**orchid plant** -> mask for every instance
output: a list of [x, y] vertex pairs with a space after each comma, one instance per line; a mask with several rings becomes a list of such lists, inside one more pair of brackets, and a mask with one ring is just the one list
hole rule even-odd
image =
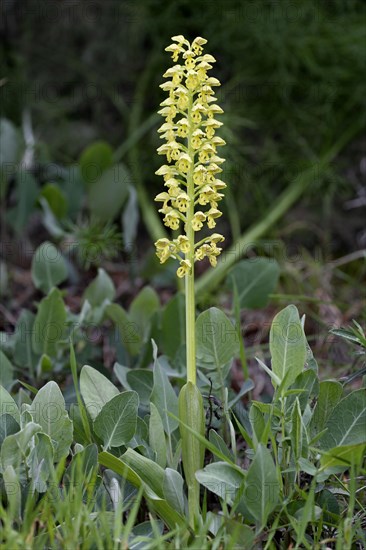
[[207, 257], [212, 267], [216, 266], [218, 256], [222, 249], [217, 245], [225, 239], [219, 232], [197, 238], [197, 234], [206, 228], [214, 230], [217, 218], [223, 214], [218, 207], [226, 185], [219, 177], [224, 159], [217, 154], [218, 147], [225, 145], [225, 141], [215, 133], [223, 124], [215, 118], [224, 111], [218, 106], [213, 89], [221, 84], [218, 79], [208, 75], [215, 61], [213, 56], [203, 52], [203, 47], [208, 41], [198, 36], [191, 43], [181, 35], [172, 37], [173, 43], [165, 49], [171, 53], [174, 64], [163, 76], [167, 79], [160, 87], [169, 94], [161, 104], [160, 114], [166, 119], [158, 131], [165, 143], [158, 148], [158, 153], [165, 156], [167, 162], [158, 169], [156, 174], [163, 176], [167, 190], [158, 194], [154, 200], [163, 203], [159, 211], [164, 215], [163, 221], [168, 228], [182, 232], [175, 239], [161, 238], [155, 243], [157, 255], [162, 263], [171, 258], [179, 262], [177, 277], [185, 279], [187, 374], [187, 384], [182, 388], [179, 398], [179, 411], [181, 423], [183, 465], [189, 491], [189, 508], [192, 523], [199, 510], [199, 486], [194, 473], [203, 466], [204, 448], [186, 426], [203, 435], [204, 431], [204, 417], [202, 397], [196, 383], [194, 263]]

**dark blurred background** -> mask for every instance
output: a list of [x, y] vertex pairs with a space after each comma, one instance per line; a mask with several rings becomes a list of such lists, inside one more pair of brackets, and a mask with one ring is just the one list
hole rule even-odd
[[[109, 221], [105, 216], [103, 223], [114, 221], [122, 231], [132, 225], [136, 226], [129, 238], [135, 239], [138, 225], [137, 251], [144, 255], [159, 229], [154, 220], [149, 222], [149, 208], [156, 212], [153, 198], [162, 182], [153, 174], [162, 161], [155, 152], [159, 142], [156, 130], [160, 122], [157, 112], [164, 95], [159, 86], [171, 59], [164, 50], [173, 35], [183, 34], [190, 39], [200, 35], [208, 39], [207, 51], [218, 59], [213, 74], [223, 82], [217, 96], [224, 110], [222, 135], [228, 143], [223, 154], [227, 159], [224, 177], [228, 184], [222, 221], [229, 244], [251, 225], [265, 219], [280, 194], [311, 166], [316, 168], [304, 191], [266, 236], [286, 243], [286, 259], [295, 253], [301, 275], [285, 289], [291, 293], [306, 279], [311, 282], [299, 292], [309, 293], [322, 284], [323, 272], [319, 267], [341, 257], [345, 271], [339, 279], [358, 287], [365, 274], [361, 251], [366, 247], [365, 218], [366, 193], [364, 183], [366, 164], [364, 129], [365, 125], [365, 25], [366, 3], [362, 0], [247, 1], [195, 0], [160, 1], [154, 0], [3, 0], [1, 6], [1, 66], [0, 83], [2, 130], [1, 134], [2, 162], [19, 162], [32, 175], [32, 182], [23, 188], [16, 169], [2, 171], [2, 202], [11, 213], [2, 217], [6, 239], [27, 239], [31, 248], [50, 235], [57, 240], [57, 231], [48, 218], [45, 234], [38, 230], [34, 212], [50, 213], [40, 197], [46, 198], [54, 218], [71, 227], [78, 226], [85, 210], [84, 190], [91, 191], [79, 175], [72, 179], [79, 162], [97, 141], [97, 147], [90, 154], [113, 155], [113, 163], [121, 163], [129, 189], [129, 208], [135, 218], [121, 223], [118, 208]], [[304, 263], [312, 269], [304, 275]]]

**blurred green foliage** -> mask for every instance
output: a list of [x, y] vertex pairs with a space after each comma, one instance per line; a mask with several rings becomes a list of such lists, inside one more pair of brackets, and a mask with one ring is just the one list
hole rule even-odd
[[[200, 34], [209, 40], [210, 48], [217, 58], [217, 75], [223, 83], [219, 100], [225, 111], [225, 139], [229, 143], [225, 173], [231, 191], [227, 199], [228, 206], [237, 205], [237, 213], [231, 216], [231, 230], [236, 234], [263, 213], [280, 191], [299, 173], [332, 145], [340, 133], [362, 115], [366, 94], [364, 78], [365, 4], [362, 0], [334, 1], [236, 1], [208, 0], [164, 2], [153, 0], [124, 1], [102, 0], [65, 2], [29, 0], [3, 3], [4, 18], [1, 89], [3, 114], [20, 126], [26, 106], [31, 110], [39, 157], [67, 164], [77, 158], [86, 145], [97, 139], [105, 139], [116, 149], [140, 129], [144, 135], [142, 141], [128, 148], [128, 159], [134, 180], [142, 181], [149, 189], [157, 185], [153, 170], [159, 165], [155, 150], [159, 144], [155, 131], [147, 131], [154, 123], [154, 114], [161, 99], [160, 77], [169, 62], [164, 49], [173, 34], [184, 34], [190, 39]], [[331, 168], [314, 182], [315, 202], [318, 206], [321, 191], [323, 211], [333, 204], [335, 194], [349, 200], [357, 194], [357, 183], [352, 185]], [[143, 127], [149, 119], [152, 125]]]

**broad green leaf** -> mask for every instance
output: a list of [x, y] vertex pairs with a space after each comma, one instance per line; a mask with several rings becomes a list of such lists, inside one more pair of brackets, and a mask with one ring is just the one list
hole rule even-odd
[[326, 451], [321, 457], [321, 465], [323, 469], [325, 469], [342, 466], [340, 467], [350, 468], [352, 464], [359, 467], [362, 463], [365, 457], [366, 443], [361, 443], [354, 445], [345, 445], [332, 448]]
[[265, 307], [268, 303], [269, 298], [269, 294], [273, 293], [277, 285], [280, 272], [279, 266], [276, 260], [263, 257], [258, 257], [251, 259], [243, 260], [237, 264], [228, 274], [228, 282], [232, 287], [233, 281], [237, 288], [240, 307], [252, 309]]
[[265, 526], [269, 514], [273, 511], [279, 500], [279, 484], [277, 479], [276, 468], [269, 450], [263, 445], [259, 443], [253, 461], [248, 471], [245, 484], [245, 489], [243, 497], [246, 506], [250, 513], [256, 520], [261, 527]]
[[234, 549], [240, 548], [240, 550], [253, 550], [255, 547], [255, 538], [256, 540], [255, 531], [241, 521], [237, 521], [229, 518], [225, 520], [225, 525], [230, 537], [229, 541], [235, 544], [229, 548]]
[[205, 468], [196, 472], [196, 478], [199, 482], [202, 485], [217, 495], [229, 504], [232, 504], [237, 494], [238, 490], [245, 480], [245, 476], [225, 462], [216, 462], [206, 466]]
[[39, 424], [45, 433], [50, 436], [55, 448], [55, 461], [59, 461], [62, 458], [68, 455], [73, 438], [73, 434], [72, 423], [65, 408], [65, 400], [58, 385], [54, 381], [50, 381], [40, 389], [34, 399], [30, 410], [34, 422]]
[[15, 434], [19, 431], [20, 427], [18, 423], [14, 418], [14, 417], [9, 414], [1, 414], [0, 417], [0, 446], [1, 446], [5, 438], [9, 435]]
[[160, 498], [164, 498], [163, 486], [165, 473], [163, 468], [162, 468], [152, 460], [141, 455], [132, 449], [128, 449], [120, 458], [135, 471], [138, 475]]
[[4, 440], [0, 450], [0, 470], [4, 471], [11, 464], [16, 470], [23, 461], [24, 456], [27, 452], [29, 443], [35, 434], [42, 431], [42, 426], [33, 422], [28, 422], [22, 430], [14, 434], [7, 436]]
[[8, 181], [15, 171], [17, 167], [17, 162], [19, 157], [21, 142], [20, 134], [19, 132], [12, 122], [5, 118], [1, 118], [0, 121], [0, 201], [5, 195]]
[[6, 218], [17, 234], [20, 235], [28, 222], [30, 217], [34, 210], [38, 194], [38, 185], [32, 174], [21, 169], [18, 172], [16, 176], [16, 206], [7, 211]]
[[102, 439], [105, 450], [127, 444], [135, 434], [138, 409], [138, 394], [133, 391], [125, 391], [114, 397], [104, 405], [101, 411], [94, 421], [94, 429], [97, 435]]
[[43, 186], [41, 191], [40, 196], [47, 200], [49, 206], [56, 218], [60, 220], [66, 217], [67, 211], [67, 203], [66, 198], [59, 186], [53, 183], [48, 183]]
[[[331, 491], [325, 489], [316, 495], [316, 504], [321, 507], [324, 512], [328, 512], [331, 514], [339, 516], [340, 514], [340, 507], [337, 498]], [[331, 521], [331, 516], [328, 520], [326, 513], [325, 521]]]
[[92, 307], [97, 307], [102, 305], [105, 300], [113, 301], [115, 297], [115, 287], [113, 282], [109, 276], [103, 268], [98, 268], [98, 274], [96, 278], [92, 281], [86, 289], [83, 295], [83, 301], [88, 300]]
[[97, 469], [98, 465], [98, 449], [96, 444], [89, 444], [82, 450], [75, 455], [74, 456], [65, 473], [63, 478], [64, 482], [68, 482], [69, 483], [81, 476], [86, 480], [89, 480], [91, 477], [93, 472]]
[[227, 457], [230, 462], [233, 461], [233, 456], [227, 445], [223, 439], [214, 429], [210, 429], [209, 434], [209, 441], [218, 448], [225, 457]]
[[111, 147], [107, 142], [101, 141], [96, 141], [86, 148], [83, 152], [79, 160], [80, 166], [80, 170], [83, 180], [88, 188], [93, 185], [98, 181], [105, 170], [113, 165], [113, 151]]
[[124, 164], [118, 164], [104, 171], [101, 176], [89, 189], [89, 206], [92, 216], [103, 222], [111, 222], [119, 213], [128, 196], [129, 185], [131, 182], [131, 176]]
[[4, 353], [0, 350], [0, 385], [1, 385], [5, 387], [9, 387], [10, 386], [13, 379], [14, 368], [12, 364]]
[[29, 475], [32, 479], [32, 488], [36, 490], [39, 493], [45, 493], [47, 490], [47, 482], [53, 471], [54, 451], [50, 437], [44, 433], [37, 433], [35, 437], [35, 444], [27, 458], [27, 463]]
[[319, 392], [319, 385], [318, 378], [314, 370], [308, 369], [298, 375], [295, 381], [290, 387], [288, 391], [295, 392], [288, 396], [286, 403], [286, 410], [290, 410], [294, 403], [297, 397], [299, 402], [301, 411], [304, 411], [309, 401], [310, 396], [317, 396]]
[[127, 372], [126, 376], [126, 380], [130, 389], [136, 391], [139, 395], [140, 402], [145, 405], [149, 405], [150, 401], [150, 397], [153, 389], [153, 373], [151, 370], [143, 369], [132, 369]]
[[150, 286], [145, 286], [132, 302], [129, 311], [130, 320], [138, 326], [143, 341], [146, 341], [149, 336], [151, 322], [151, 318], [156, 311], [158, 311], [160, 304], [159, 298], [155, 291]]
[[51, 357], [55, 357], [57, 353], [58, 342], [65, 337], [66, 315], [65, 305], [62, 298], [62, 295], [59, 289], [53, 288], [48, 295], [40, 302], [33, 327], [33, 335], [32, 342], [34, 352], [40, 355], [45, 354]]
[[157, 358], [155, 356], [155, 362], [153, 374], [154, 378], [154, 384], [151, 396], [151, 402], [155, 405], [158, 410], [163, 422], [165, 432], [168, 434], [172, 433], [178, 426], [178, 422], [169, 416], [169, 412], [173, 413], [176, 416], [178, 416], [178, 398], [166, 374], [162, 368]]
[[312, 435], [315, 436], [324, 430], [327, 420], [342, 397], [343, 391], [343, 387], [339, 382], [330, 380], [320, 382], [319, 387], [319, 394], [311, 422], [310, 427]]
[[20, 423], [20, 415], [18, 407], [15, 401], [5, 388], [0, 385], [0, 415], [7, 414], [11, 415], [18, 424]]
[[185, 337], [185, 299], [183, 293], [177, 293], [167, 304], [164, 308], [162, 315], [162, 346], [164, 353], [168, 355], [168, 356], [173, 359], [181, 345], [185, 344], [186, 340]]
[[[160, 499], [149, 484], [145, 475], [143, 480], [134, 469], [133, 462], [130, 454], [130, 459], [131, 465], [128, 465], [123, 459], [125, 455], [120, 459], [107, 452], [103, 452], [99, 454], [99, 463], [104, 466], [113, 470], [131, 483], [137, 488], [144, 487], [145, 496], [148, 501], [149, 505], [160, 517], [170, 529], [174, 529], [178, 526], [186, 526], [186, 520], [164, 500]], [[139, 471], [142, 465], [142, 472], [146, 474], [149, 472], [149, 467], [152, 461], [136, 467]], [[164, 477], [164, 470], [159, 468], [159, 478], [162, 471]], [[144, 467], [146, 471], [144, 472]]]
[[67, 269], [65, 261], [61, 253], [52, 243], [45, 241], [38, 247], [33, 256], [31, 271], [34, 285], [45, 293], [48, 293], [51, 289], [64, 281], [67, 277]]
[[176, 510], [183, 516], [185, 512], [184, 501], [184, 491], [183, 487], [184, 483], [182, 476], [177, 471], [167, 467], [164, 473], [163, 488], [164, 496], [167, 502]]
[[135, 356], [140, 352], [142, 346], [142, 342], [140, 328], [135, 322], [132, 322], [127, 312], [118, 304], [109, 304], [105, 310], [105, 315], [114, 322], [115, 326], [118, 328], [121, 338], [121, 342], [130, 355]]
[[242, 385], [238, 393], [239, 394], [236, 394], [234, 398], [230, 400], [228, 404], [228, 408], [233, 408], [236, 403], [245, 395], [252, 390], [255, 386], [254, 382], [250, 379], [247, 379]]
[[196, 337], [197, 347], [196, 356], [200, 364], [206, 368], [211, 368], [220, 369], [235, 357], [239, 352], [239, 343], [237, 331], [224, 313], [217, 308], [210, 308], [198, 316], [196, 323]]
[[9, 519], [11, 518], [16, 521], [20, 521], [21, 515], [21, 497], [22, 493], [18, 475], [12, 465], [8, 465], [3, 473], [3, 482], [8, 502], [7, 511], [7, 515]]
[[128, 191], [129, 195], [126, 203], [123, 210], [122, 217], [122, 226], [124, 241], [124, 250], [127, 252], [132, 252], [134, 247], [135, 242], [138, 229], [139, 219], [140, 219], [138, 197], [135, 187], [129, 184]]
[[149, 432], [149, 443], [156, 457], [156, 462], [163, 468], [165, 468], [166, 464], [167, 449], [164, 428], [162, 420], [158, 410], [154, 404], [155, 403], [150, 403], [150, 409]]
[[66, 232], [57, 219], [50, 207], [47, 201], [43, 196], [39, 196], [38, 201], [42, 209], [42, 220], [43, 224], [47, 230], [55, 239], [59, 240], [66, 237]]
[[253, 440], [256, 445], [262, 441], [262, 437], [266, 427], [266, 422], [263, 413], [256, 402], [252, 402], [249, 412], [249, 418], [253, 433]]
[[329, 417], [325, 425], [327, 432], [319, 439], [319, 447], [323, 450], [328, 450], [332, 448], [337, 447], [366, 443], [366, 394], [365, 389], [360, 389], [349, 394], [338, 403]]
[[63, 178], [60, 183], [62, 190], [66, 197], [67, 205], [67, 215], [71, 220], [75, 220], [79, 215], [82, 208], [83, 200], [85, 191], [81, 174], [80, 168], [77, 164], [63, 167]]
[[28, 368], [32, 372], [36, 364], [37, 360], [32, 347], [32, 338], [35, 316], [34, 314], [27, 310], [23, 310], [20, 315], [19, 319], [16, 326], [14, 352], [13, 359], [16, 364], [24, 368]]
[[270, 333], [270, 349], [272, 361], [272, 370], [281, 382], [282, 390], [288, 388], [295, 380], [298, 375], [303, 371], [306, 357], [306, 340], [297, 309], [294, 305], [289, 305], [275, 316], [272, 323]]
[[103, 375], [98, 371], [90, 366], [86, 365], [81, 369], [80, 380], [80, 390], [87, 410], [92, 420], [95, 420], [98, 415], [101, 411], [105, 404], [109, 402], [114, 397], [120, 394], [119, 390]]

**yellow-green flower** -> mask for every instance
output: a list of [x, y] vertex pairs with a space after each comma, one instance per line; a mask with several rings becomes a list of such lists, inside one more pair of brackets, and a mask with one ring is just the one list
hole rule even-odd
[[215, 233], [195, 242], [197, 233], [206, 227], [210, 229], [215, 228], [218, 218], [222, 215], [219, 206], [226, 184], [217, 177], [222, 171], [220, 165], [225, 161], [217, 153], [218, 148], [224, 145], [225, 141], [215, 133], [223, 125], [216, 117], [223, 112], [217, 101], [213, 88], [220, 85], [219, 79], [208, 75], [216, 60], [212, 55], [203, 53], [203, 48], [207, 41], [201, 37], [196, 37], [191, 44], [182, 34], [172, 37], [172, 44], [165, 49], [171, 53], [174, 64], [164, 74], [166, 80], [160, 87], [168, 95], [162, 103], [159, 112], [165, 120], [158, 131], [161, 139], [165, 141], [158, 149], [158, 153], [165, 156], [167, 162], [156, 171], [157, 175], [163, 176], [167, 191], [159, 193], [155, 200], [163, 204], [159, 211], [164, 215], [163, 221], [172, 231], [184, 227], [184, 233], [173, 240], [159, 239], [156, 243], [157, 254], [161, 262], [165, 262], [169, 257], [179, 260], [178, 277], [192, 275], [194, 262], [207, 258], [214, 267], [221, 249], [216, 245], [224, 240], [222, 235]]
[[190, 272], [192, 268], [191, 262], [188, 260], [183, 260], [180, 262], [180, 266], [177, 271], [177, 275], [179, 278], [183, 278], [186, 274], [190, 273]]

